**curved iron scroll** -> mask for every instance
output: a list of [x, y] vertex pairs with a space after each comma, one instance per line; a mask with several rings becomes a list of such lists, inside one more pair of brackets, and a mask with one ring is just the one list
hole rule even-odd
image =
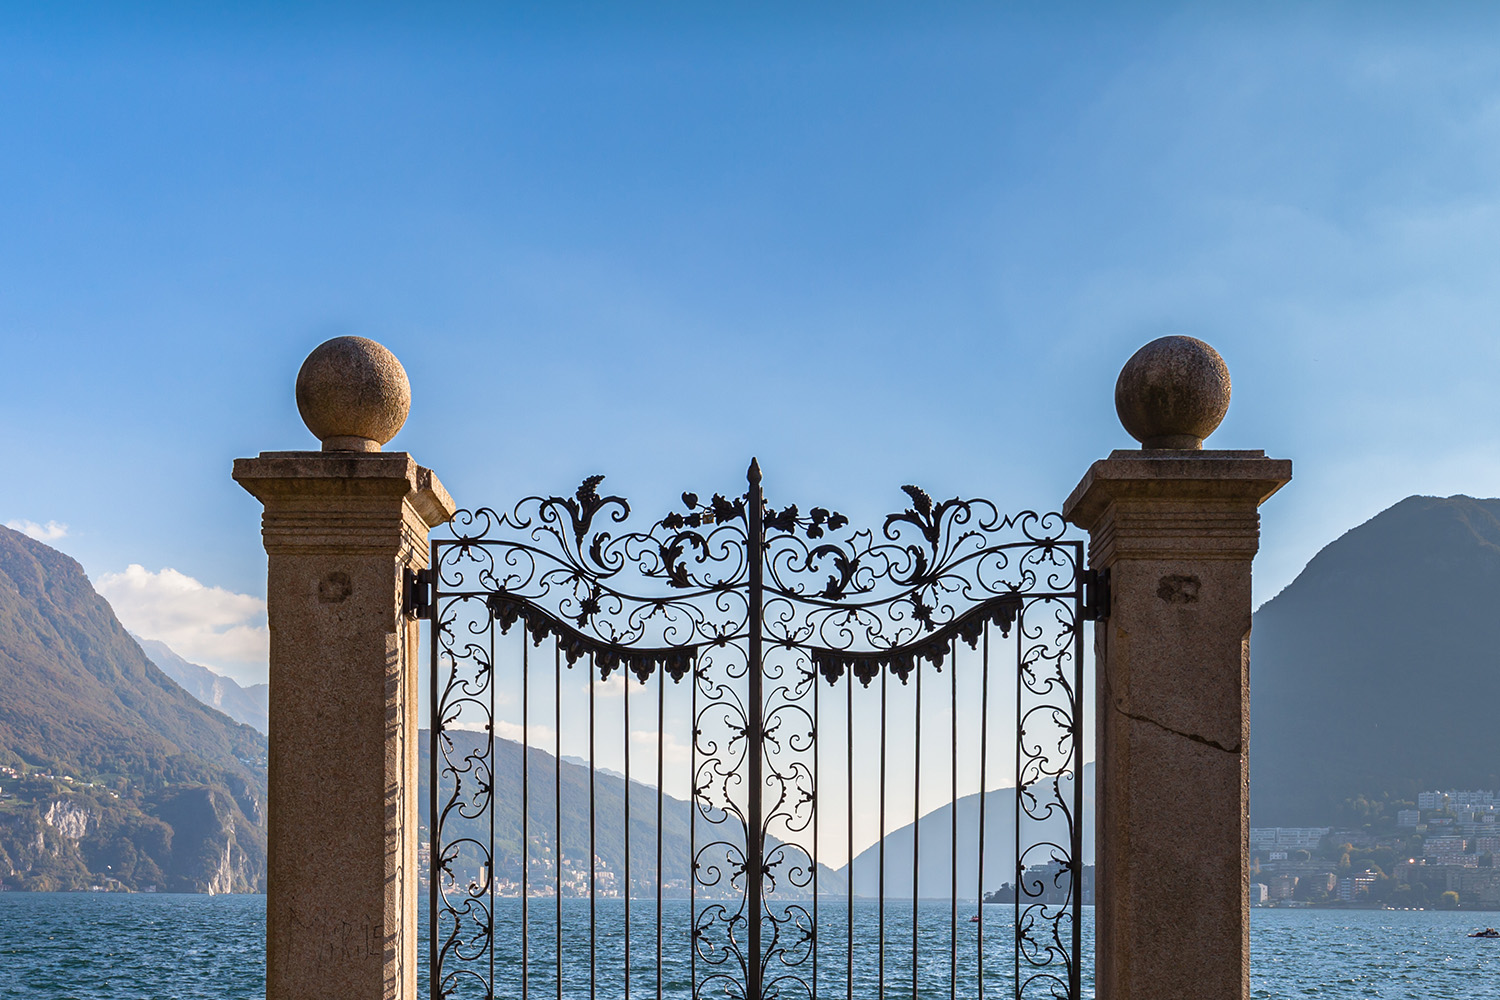
[[[572, 496], [528, 497], [504, 513], [489, 508], [461, 511], [432, 549], [432, 996], [494, 995], [493, 859], [478, 838], [443, 835], [493, 808], [493, 742], [464, 750], [451, 737], [460, 717], [494, 730], [492, 647], [482, 636], [520, 628], [536, 647], [549, 640], [569, 668], [593, 668], [601, 681], [622, 670], [642, 682], [658, 674], [693, 687], [693, 823], [723, 833], [698, 844], [692, 862], [694, 970], [693, 996], [814, 1000], [817, 971], [817, 860], [798, 836], [813, 824], [818, 792], [809, 758], [818, 739], [814, 689], [819, 683], [869, 686], [884, 673], [906, 684], [925, 665], [940, 672], [961, 643], [973, 650], [990, 629], [1016, 641], [1020, 724], [1017, 740], [1018, 825], [1023, 815], [1061, 832], [1046, 843], [1029, 845], [1016, 862], [1016, 996], [1079, 996], [1079, 915], [1081, 702], [1079, 656], [1083, 600], [1082, 549], [1058, 514], [1002, 514], [989, 500], [935, 500], [915, 486], [903, 487], [911, 504], [874, 529], [850, 530], [848, 518], [828, 508], [771, 507], [762, 496], [759, 465], [751, 463], [747, 491], [738, 497], [682, 495], [682, 506], [642, 529], [631, 529], [628, 501], [599, 491], [604, 476], [590, 477]], [[480, 877], [461, 878], [456, 860], [466, 851], [481, 858]]]

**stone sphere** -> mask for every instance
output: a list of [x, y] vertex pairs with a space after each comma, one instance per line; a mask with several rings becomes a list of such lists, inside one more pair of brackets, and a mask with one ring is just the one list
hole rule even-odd
[[1144, 345], [1127, 361], [1118, 378], [1115, 393], [1116, 411], [1125, 429], [1147, 449], [1202, 449], [1204, 439], [1216, 429], [1227, 412], [1231, 395], [1231, 380], [1226, 364], [1213, 347], [1198, 339], [1185, 336], [1166, 336]]
[[296, 379], [296, 398], [300, 414], [309, 429], [322, 443], [323, 451], [376, 452], [400, 430], [409, 412], [411, 395], [408, 377], [396, 357], [382, 345], [366, 338], [347, 336], [330, 339], [314, 349], [303, 363]]

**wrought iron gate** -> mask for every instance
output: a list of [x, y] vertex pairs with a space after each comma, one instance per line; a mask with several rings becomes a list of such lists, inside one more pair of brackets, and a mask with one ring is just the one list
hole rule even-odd
[[[603, 476], [586, 480], [573, 497], [529, 497], [504, 514], [488, 508], [461, 512], [413, 587], [415, 606], [431, 627], [430, 996], [781, 998], [920, 996], [1080, 997], [1083, 626], [1097, 604], [1081, 548], [1057, 514], [1004, 515], [986, 500], [934, 501], [917, 487], [904, 487], [911, 506], [864, 531], [830, 509], [768, 506], [753, 461], [743, 496], [682, 496], [683, 509], [632, 530], [626, 500], [598, 493]], [[1013, 888], [1014, 952], [985, 966], [985, 924], [1005, 923], [980, 901], [1003, 878]], [[1014, 814], [997, 804], [990, 758], [1014, 756]], [[991, 702], [1010, 699], [1015, 728], [992, 740]], [[1001, 872], [985, 871], [985, 853], [1008, 833], [1014, 845]], [[645, 769], [632, 768], [632, 742], [650, 748]], [[837, 871], [819, 861], [832, 853], [847, 860]], [[946, 779], [933, 806], [933, 769]], [[564, 756], [586, 742], [586, 760]], [[623, 758], [623, 775], [600, 766]]]

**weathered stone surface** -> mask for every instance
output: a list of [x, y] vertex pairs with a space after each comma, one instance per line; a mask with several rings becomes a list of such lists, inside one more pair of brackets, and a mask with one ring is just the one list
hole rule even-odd
[[416, 890], [417, 623], [404, 617], [401, 606], [403, 569], [426, 566], [428, 530], [453, 516], [453, 502], [436, 478], [403, 453], [281, 452], [235, 461], [234, 478], [264, 503], [263, 537], [268, 556], [268, 614], [270, 629], [269, 843], [267, 909], [267, 994], [270, 999], [406, 1000], [416, 995]]
[[1064, 517], [1090, 532], [1090, 564], [1111, 573], [1111, 616], [1096, 625], [1096, 932], [1097, 996], [1111, 1000], [1178, 998], [1249, 998], [1248, 822], [1249, 640], [1251, 616], [1251, 562], [1258, 546], [1260, 504], [1290, 479], [1291, 463], [1256, 452], [1118, 452], [1094, 465], [1063, 507]]
[[1225, 416], [1230, 402], [1231, 384], [1228, 369], [1219, 354], [1208, 344], [1193, 337], [1167, 336], [1146, 344], [1129, 359], [1118, 377], [1115, 393], [1116, 409], [1124, 428], [1147, 449], [1201, 449], [1204, 439], [1214, 431]]
[[302, 365], [296, 380], [296, 400], [304, 422], [321, 443], [324, 451], [377, 452], [401, 430], [409, 411], [411, 398], [410, 385], [403, 367], [390, 351], [375, 341], [360, 337], [347, 336], [330, 339], [312, 351]]

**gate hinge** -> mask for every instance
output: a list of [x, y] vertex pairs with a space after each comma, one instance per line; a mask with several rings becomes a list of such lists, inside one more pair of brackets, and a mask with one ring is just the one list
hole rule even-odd
[[1084, 595], [1082, 618], [1086, 621], [1099, 621], [1107, 619], [1110, 614], [1110, 570], [1106, 568], [1101, 570], [1090, 569], [1083, 572]]
[[432, 593], [434, 573], [431, 569], [413, 570], [409, 567], [403, 570], [403, 611], [408, 618], [416, 620], [431, 619], [434, 611]]

